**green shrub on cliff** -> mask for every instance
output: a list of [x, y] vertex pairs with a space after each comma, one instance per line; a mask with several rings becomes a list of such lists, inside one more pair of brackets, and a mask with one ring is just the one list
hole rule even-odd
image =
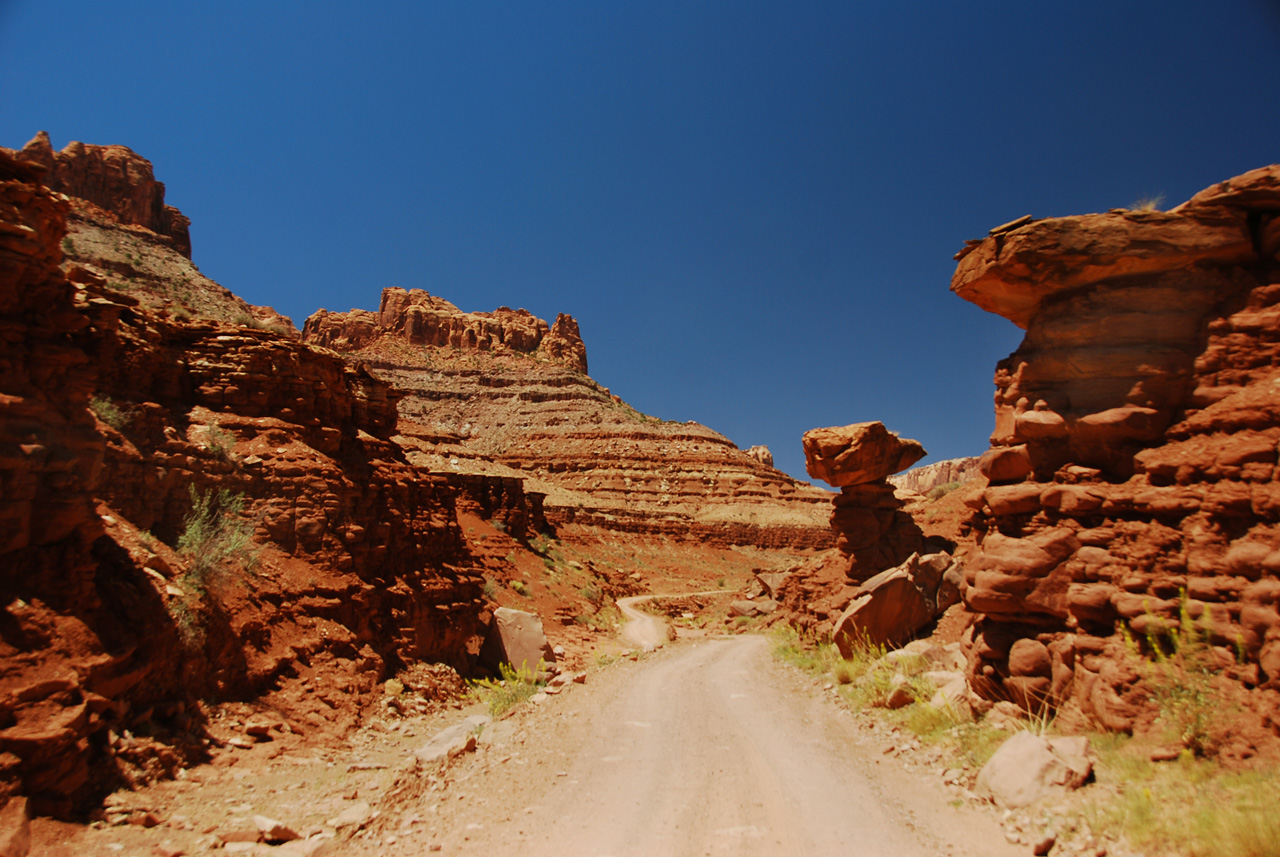
[[176, 550], [189, 564], [183, 580], [188, 586], [203, 591], [214, 585], [232, 562], [250, 570], [257, 559], [257, 549], [252, 540], [253, 526], [241, 517], [245, 504], [245, 496], [224, 489], [202, 492], [191, 486], [190, 493], [192, 508], [184, 522], [184, 529], [177, 541]]
[[89, 407], [101, 421], [120, 432], [128, 423], [131, 416], [129, 410], [122, 408], [111, 399], [107, 397], [94, 396], [89, 403]]

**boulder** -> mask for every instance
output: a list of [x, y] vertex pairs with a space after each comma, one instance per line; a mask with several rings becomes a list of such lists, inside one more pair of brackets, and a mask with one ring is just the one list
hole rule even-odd
[[729, 607], [729, 611], [732, 615], [742, 617], [750, 617], [770, 614], [777, 610], [780, 605], [777, 601], [769, 598], [752, 600], [734, 600]]
[[867, 422], [845, 426], [812, 429], [804, 434], [803, 442], [806, 458], [806, 469], [810, 476], [822, 480], [835, 487], [844, 487], [876, 482], [907, 468], [925, 456], [926, 452], [918, 441], [901, 439], [879, 422]]
[[763, 589], [764, 594], [773, 599], [779, 598], [782, 587], [792, 576], [792, 572], [770, 572], [757, 570], [754, 573], [757, 580]]
[[1092, 763], [1088, 757], [1088, 739], [1082, 736], [1047, 738], [1024, 730], [1006, 740], [979, 773], [975, 787], [977, 794], [990, 799], [1002, 807], [1014, 809], [1026, 806], [1044, 798], [1059, 795], [1084, 784], [1092, 772]]
[[280, 843], [299, 839], [300, 835], [293, 828], [281, 821], [262, 815], [253, 815], [253, 821], [264, 841], [271, 843]]
[[425, 744], [414, 752], [414, 756], [422, 765], [431, 765], [474, 750], [477, 745], [477, 731], [491, 722], [491, 718], [484, 715], [473, 715], [461, 722], [438, 732]]
[[365, 801], [355, 801], [336, 816], [325, 821], [325, 826], [334, 828], [339, 831], [349, 827], [359, 830], [369, 823], [374, 816], [374, 812], [370, 804]]
[[493, 619], [479, 654], [481, 664], [496, 671], [501, 663], [506, 663], [517, 669], [524, 667], [536, 670], [539, 663], [552, 664], [557, 659], [545, 635], [541, 619], [535, 614], [504, 607], [495, 609]]
[[950, 599], [956, 573], [943, 585], [953, 566], [947, 554], [934, 554], [923, 557], [914, 554], [900, 565], [875, 575], [861, 585], [848, 606], [836, 622], [834, 639], [843, 656], [850, 657], [853, 647], [861, 641], [876, 645], [894, 645], [904, 643], [936, 618], [949, 604], [939, 607], [940, 590]]
[[26, 798], [20, 796], [10, 797], [0, 810], [0, 857], [26, 857], [30, 847], [30, 817]]

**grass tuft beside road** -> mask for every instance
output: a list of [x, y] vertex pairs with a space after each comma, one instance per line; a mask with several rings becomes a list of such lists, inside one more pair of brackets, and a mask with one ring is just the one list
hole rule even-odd
[[[1218, 759], [1197, 757], [1190, 748], [1174, 762], [1153, 762], [1151, 740], [1100, 731], [1086, 732], [1094, 749], [1096, 782], [1073, 794], [1064, 806], [1053, 808], [1064, 831], [1090, 830], [1106, 838], [1123, 839], [1147, 852], [1195, 857], [1280, 857], [1280, 767], [1272, 763], [1256, 763], [1250, 771], [1230, 770]], [[920, 674], [925, 667], [912, 658], [885, 659], [882, 648], [858, 646], [847, 660], [830, 643], [803, 640], [789, 627], [773, 633], [775, 655], [820, 680], [831, 682], [838, 698], [853, 710], [915, 735], [921, 743], [940, 749], [951, 767], [968, 766], [973, 776], [1012, 733], [976, 718], [968, 711], [930, 705], [932, 687]], [[913, 701], [894, 711], [884, 707], [890, 686], [907, 687]], [[1030, 718], [1021, 728], [1053, 734], [1055, 725], [1051, 718]]]

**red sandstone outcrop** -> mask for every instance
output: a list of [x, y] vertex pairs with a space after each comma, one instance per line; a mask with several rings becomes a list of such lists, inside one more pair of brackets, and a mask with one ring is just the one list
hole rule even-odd
[[523, 309], [518, 310], [502, 307], [493, 312], [465, 313], [448, 301], [417, 289], [384, 289], [379, 313], [355, 309], [347, 313], [336, 313], [320, 309], [305, 321], [303, 335], [307, 342], [344, 352], [357, 351], [384, 337], [417, 346], [444, 347], [481, 351], [508, 351], [525, 354], [536, 354], [585, 374], [587, 370], [586, 352], [575, 319], [561, 313], [552, 327]]
[[1203, 627], [1222, 658], [1222, 672], [1243, 685], [1252, 714], [1280, 732], [1280, 492], [1276, 471], [1280, 426], [1280, 166], [1270, 166], [1213, 186], [1170, 212], [1116, 212], [1015, 223], [964, 250], [951, 287], [956, 293], [1027, 328], [1022, 346], [996, 367], [996, 428], [980, 468], [989, 481], [975, 521], [982, 542], [967, 571], [965, 601], [981, 617], [967, 640], [972, 684], [987, 697], [1009, 697], [1028, 707], [1071, 703], [1107, 727], [1133, 729], [1151, 716], [1141, 676], [1126, 660], [1117, 624], [1143, 639], [1176, 625], [1183, 610]]
[[90, 494], [97, 482], [105, 445], [87, 405], [93, 388], [93, 367], [75, 341], [88, 325], [73, 306], [74, 289], [58, 269], [68, 204], [39, 183], [39, 171], [0, 152], [0, 340], [4, 349], [0, 365], [0, 563], [6, 571], [0, 577], [0, 618], [7, 629], [0, 644], [0, 802], [18, 790], [34, 796], [74, 792], [90, 780], [86, 737], [111, 709], [115, 697], [137, 685], [146, 674], [128, 663], [132, 655], [145, 659], [148, 647], [130, 631], [130, 616], [115, 612], [120, 594], [99, 578], [95, 544], [104, 531]]
[[298, 334], [292, 322], [269, 307], [253, 306], [202, 274], [191, 260], [186, 217], [163, 203], [164, 185], [154, 180], [151, 163], [122, 146], [96, 146], [73, 142], [55, 153], [43, 131], [21, 150], [0, 149], [14, 157], [42, 169], [42, 183], [69, 196], [70, 207], [61, 247], [64, 270], [74, 277], [73, 268], [82, 268], [105, 279], [112, 290], [129, 293], [146, 310], [179, 319], [198, 318], [270, 329], [297, 338]]
[[191, 255], [189, 219], [176, 208], [165, 205], [165, 185], [155, 180], [151, 162], [122, 145], [88, 145], [73, 141], [60, 151], [54, 151], [47, 132], [41, 131], [16, 154], [18, 158], [42, 165], [47, 170], [42, 180], [50, 189], [93, 204], [120, 222], [144, 227], [171, 240], [173, 248], [186, 257]]
[[923, 537], [918, 527], [902, 507], [886, 477], [908, 467], [927, 453], [917, 441], [901, 439], [877, 421], [840, 427], [814, 429], [805, 433], [803, 440], [808, 474], [842, 489], [834, 500], [831, 527], [837, 533], [837, 549], [848, 558], [847, 576], [859, 582], [900, 563], [923, 546]]
[[830, 494], [792, 479], [703, 425], [662, 421], [639, 413], [585, 375], [586, 357], [575, 321], [562, 314], [552, 327], [522, 310], [501, 309], [492, 313], [463, 313], [447, 301], [418, 290], [384, 290], [380, 312], [314, 313], [303, 328], [305, 341], [338, 350], [405, 393], [399, 404], [401, 419], [425, 432], [412, 445], [411, 461], [434, 471], [507, 472], [525, 477], [533, 489], [547, 494], [544, 510], [549, 523], [703, 541], [714, 544], [786, 548], [829, 547], [833, 536], [823, 520]]
[[954, 547], [948, 543], [927, 539], [886, 479], [926, 455], [917, 441], [901, 439], [878, 422], [810, 430], [803, 437], [808, 473], [843, 488], [832, 502], [830, 525], [836, 536], [836, 547], [784, 572], [759, 575], [762, 587], [785, 607], [790, 622], [811, 636], [832, 638], [847, 654], [854, 639], [878, 643], [902, 643], [923, 628], [955, 601], [958, 572], [945, 553], [920, 554]]
[[807, 472], [812, 476], [839, 488], [882, 481], [890, 475], [904, 470], [924, 456], [925, 451], [918, 441], [901, 439], [878, 422], [867, 422], [836, 428], [818, 428], [806, 432], [803, 438]]

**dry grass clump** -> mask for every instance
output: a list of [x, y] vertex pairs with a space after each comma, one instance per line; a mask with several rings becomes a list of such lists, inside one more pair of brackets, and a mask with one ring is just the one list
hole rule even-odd
[[498, 718], [516, 706], [526, 701], [539, 691], [545, 684], [545, 664], [540, 660], [536, 667], [532, 668], [523, 663], [518, 669], [504, 662], [499, 665], [500, 679], [480, 679], [470, 682], [472, 692], [476, 698], [486, 704], [492, 717]]

